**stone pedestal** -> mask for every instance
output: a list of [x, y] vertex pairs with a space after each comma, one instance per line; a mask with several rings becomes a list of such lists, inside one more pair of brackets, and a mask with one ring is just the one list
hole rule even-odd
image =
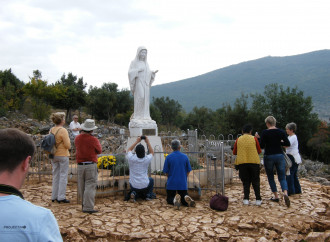
[[[154, 150], [155, 154], [152, 162], [151, 163], [151, 172], [157, 171], [161, 171], [163, 169], [164, 161], [165, 161], [161, 139], [158, 135], [158, 128], [156, 122], [153, 120], [138, 120], [132, 119], [129, 124], [130, 136], [128, 139], [127, 145], [127, 149], [126, 150], [136, 141], [137, 137], [141, 136], [143, 135], [148, 136], [150, 143]], [[147, 153], [147, 146], [144, 140], [143, 141], [142, 139], [141, 144], [145, 146], [145, 149]]]

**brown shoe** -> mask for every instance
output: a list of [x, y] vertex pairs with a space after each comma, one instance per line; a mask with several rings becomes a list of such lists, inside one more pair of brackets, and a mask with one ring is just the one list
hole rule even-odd
[[286, 195], [284, 195], [284, 197], [285, 203], [287, 207], [290, 207], [290, 200], [288, 196]]

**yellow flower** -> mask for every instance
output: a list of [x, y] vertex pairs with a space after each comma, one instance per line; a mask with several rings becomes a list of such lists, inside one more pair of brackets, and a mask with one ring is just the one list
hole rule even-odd
[[107, 167], [112, 168], [110, 167], [116, 164], [116, 157], [113, 155], [109, 155], [107, 156], [103, 156], [98, 158], [98, 160], [97, 167], [100, 168], [109, 168]]

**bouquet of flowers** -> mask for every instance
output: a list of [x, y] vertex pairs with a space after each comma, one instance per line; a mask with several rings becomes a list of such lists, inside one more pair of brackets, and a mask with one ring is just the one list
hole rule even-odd
[[116, 163], [116, 157], [113, 155], [110, 155], [106, 156], [102, 156], [98, 158], [97, 168], [98, 167], [100, 169], [111, 169]]

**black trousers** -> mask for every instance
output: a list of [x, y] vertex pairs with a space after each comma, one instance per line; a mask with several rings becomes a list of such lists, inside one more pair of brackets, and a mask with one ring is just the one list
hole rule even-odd
[[249, 199], [250, 189], [251, 183], [255, 192], [256, 200], [261, 200], [260, 191], [260, 165], [258, 164], [244, 163], [246, 164], [240, 164], [239, 167], [239, 176], [243, 184], [244, 194], [244, 199], [250, 200]]
[[166, 190], [167, 194], [167, 202], [168, 204], [172, 204], [173, 206], [173, 200], [177, 192], [181, 197], [181, 204], [184, 206], [188, 206], [188, 204], [184, 199], [185, 195], [188, 195], [187, 190]]

